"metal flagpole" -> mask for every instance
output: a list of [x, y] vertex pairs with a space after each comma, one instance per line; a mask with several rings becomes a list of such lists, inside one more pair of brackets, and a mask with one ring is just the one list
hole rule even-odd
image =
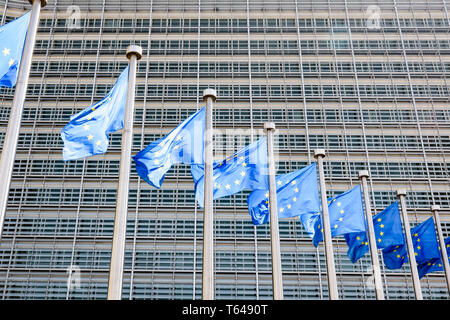
[[129, 184], [131, 161], [131, 151], [133, 139], [133, 120], [134, 112], [135, 92], [136, 72], [137, 62], [142, 56], [142, 47], [135, 45], [131, 45], [127, 47], [126, 56], [129, 60], [129, 70], [127, 94], [126, 106], [124, 124], [122, 132], [122, 149], [120, 161], [119, 182], [117, 194], [117, 201], [115, 217], [109, 277], [108, 288], [108, 300], [120, 300], [122, 295], [122, 284], [126, 234], [126, 226], [128, 210], [128, 202]]
[[400, 189], [397, 192], [397, 197], [399, 197], [401, 205], [402, 217], [404, 229], [405, 229], [407, 246], [408, 250], [408, 254], [413, 283], [415, 295], [417, 300], [423, 300], [419, 276], [416, 262], [414, 249], [411, 234], [408, 217], [406, 209], [406, 202], [405, 198], [406, 194], [406, 190]]
[[275, 123], [271, 122], [264, 123], [264, 129], [267, 135], [268, 159], [269, 181], [269, 203], [270, 223], [271, 245], [272, 269], [273, 300], [284, 300], [283, 293], [282, 273], [281, 262], [281, 254], [279, 232], [278, 219], [277, 198], [276, 191], [275, 168], [273, 141], [273, 137], [275, 130]]
[[368, 190], [367, 181], [368, 176], [369, 178], [369, 173], [366, 169], [359, 172], [359, 178], [362, 184], [364, 194], [365, 212], [367, 225], [368, 229], [370, 250], [371, 256], [375, 288], [377, 300], [385, 300], [381, 276], [380, 267], [374, 230], [372, 212]]
[[3, 226], [5, 218], [12, 173], [15, 159], [16, 151], [22, 116], [24, 103], [27, 89], [35, 42], [36, 35], [39, 23], [40, 10], [47, 4], [47, 0], [28, 0], [32, 5], [32, 9], [22, 56], [12, 105], [0, 160], [0, 238], [1, 238]]
[[319, 172], [320, 187], [322, 207], [322, 213], [323, 235], [326, 253], [327, 273], [329, 293], [329, 298], [332, 300], [339, 300], [337, 285], [334, 259], [331, 232], [328, 209], [328, 203], [327, 199], [323, 165], [323, 159], [325, 156], [325, 149], [314, 149], [314, 156], [317, 161]]
[[203, 101], [206, 101], [206, 113], [204, 147], [204, 215], [203, 219], [204, 223], [203, 250], [203, 262], [202, 285], [202, 296], [203, 300], [215, 300], [214, 283], [214, 259], [213, 236], [213, 122], [213, 104], [217, 97], [216, 91], [213, 89], [205, 89], [203, 92]]
[[432, 213], [433, 211], [438, 238], [439, 243], [440, 247], [441, 257], [443, 263], [447, 286], [449, 294], [450, 294], [450, 267], [448, 259], [447, 251], [446, 250], [446, 246], [443, 235], [441, 225], [439, 214], [440, 206], [438, 205], [432, 205], [431, 208]]

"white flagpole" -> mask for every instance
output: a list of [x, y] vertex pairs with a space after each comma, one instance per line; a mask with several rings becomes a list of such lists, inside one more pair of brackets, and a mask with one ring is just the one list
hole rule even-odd
[[204, 158], [205, 162], [204, 167], [204, 215], [203, 219], [204, 223], [203, 248], [203, 262], [202, 285], [202, 296], [203, 300], [215, 300], [214, 283], [214, 259], [213, 236], [213, 122], [213, 104], [217, 97], [216, 91], [213, 89], [206, 89], [203, 93], [203, 101], [206, 101], [205, 137], [204, 142]]
[[325, 156], [325, 149], [315, 149], [314, 152], [314, 156], [317, 160], [318, 167], [319, 173], [320, 187], [322, 207], [322, 212], [323, 236], [326, 254], [327, 272], [329, 295], [330, 300], [339, 300], [338, 293], [336, 277], [335, 266], [333, 251], [331, 231], [329, 218], [328, 205], [325, 182], [323, 164], [323, 159]]
[[273, 146], [273, 137], [275, 130], [275, 123], [269, 122], [264, 124], [264, 129], [267, 135], [268, 157], [269, 185], [269, 203], [270, 223], [271, 245], [272, 271], [273, 297], [274, 300], [284, 300], [283, 291], [281, 259], [281, 255], [279, 231], [278, 220], [277, 198], [276, 191], [275, 166]]
[[361, 181], [364, 193], [365, 211], [366, 220], [368, 228], [370, 250], [371, 256], [375, 288], [377, 300], [384, 300], [384, 292], [382, 282], [376, 242], [375, 234], [374, 230], [372, 212], [368, 190], [367, 181], [368, 176], [369, 178], [369, 173], [366, 169], [359, 172], [359, 178]]
[[39, 22], [40, 10], [47, 4], [47, 0], [28, 0], [32, 5], [32, 9], [22, 56], [12, 105], [0, 160], [0, 238], [1, 238], [3, 226], [5, 218], [9, 192], [18, 139], [20, 130], [23, 108], [27, 90], [32, 59], [35, 44], [35, 40]]
[[434, 216], [435, 224], [437, 232], [440, 249], [441, 257], [444, 268], [445, 275], [447, 284], [447, 288], [450, 295], [450, 267], [447, 254], [446, 247], [441, 227], [440, 217], [439, 214], [440, 206], [438, 205], [432, 205], [431, 208], [432, 213], [433, 212]]
[[406, 190], [400, 189], [397, 192], [397, 196], [400, 200], [401, 206], [403, 224], [406, 235], [406, 239], [411, 272], [413, 283], [414, 290], [415, 294], [417, 300], [423, 300], [420, 281], [415, 256], [414, 248], [411, 236], [410, 226], [409, 225], [409, 221], [406, 208], [406, 202], [405, 198], [406, 194]]
[[124, 124], [122, 132], [122, 149], [120, 161], [119, 184], [117, 194], [117, 201], [114, 225], [113, 238], [108, 287], [108, 300], [120, 300], [122, 295], [122, 285], [126, 235], [126, 226], [128, 210], [128, 204], [129, 184], [131, 161], [131, 153], [133, 138], [133, 122], [134, 112], [135, 92], [136, 72], [137, 62], [142, 56], [142, 50], [141, 46], [131, 45], [127, 47], [126, 56], [129, 60], [129, 70], [127, 94], [126, 106]]

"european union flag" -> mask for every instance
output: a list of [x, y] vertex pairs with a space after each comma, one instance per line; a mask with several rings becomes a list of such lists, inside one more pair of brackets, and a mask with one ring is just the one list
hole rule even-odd
[[[415, 257], [417, 265], [427, 262], [431, 259], [439, 258], [440, 254], [434, 226], [433, 218], [431, 216], [429, 219], [411, 229], [411, 234], [414, 250]], [[397, 269], [402, 267], [403, 263], [408, 261], [406, 240], [403, 245], [393, 245], [383, 249], [383, 259], [387, 268], [392, 269]]]
[[109, 134], [123, 128], [125, 112], [128, 81], [128, 66], [120, 75], [114, 86], [102, 100], [71, 117], [69, 122], [63, 129], [61, 133], [62, 140], [64, 141], [63, 158], [66, 161], [104, 153], [107, 151], [109, 143]]
[[[302, 223], [307, 232], [312, 235], [314, 230], [312, 224], [311, 217], [317, 215], [320, 210], [320, 202], [318, 194], [316, 163], [312, 164], [296, 171], [282, 175], [276, 177], [277, 191], [277, 196], [278, 218], [285, 218], [299, 216]], [[254, 190], [249, 196], [247, 200], [249, 209], [249, 213], [252, 219], [254, 225], [264, 224], [269, 221], [269, 190]]]
[[20, 17], [0, 27], [0, 86], [12, 87], [16, 85], [19, 70], [25, 42], [28, 27], [31, 13], [29, 12]]
[[[331, 231], [332, 237], [349, 233], [366, 231], [361, 192], [361, 186], [357, 184], [357, 186], [347, 191], [328, 200], [328, 207]], [[318, 214], [314, 225], [314, 230], [313, 243], [316, 248], [323, 239], [323, 225], [321, 219], [321, 215]]]
[[[421, 278], [427, 274], [433, 272], [438, 271], [442, 271], [444, 270], [443, 266], [442, 259], [441, 257], [437, 258], [432, 258], [425, 262], [418, 265], [418, 269], [419, 277]], [[446, 248], [448, 258], [450, 264], [450, 237], [449, 237], [444, 240]]]
[[203, 165], [204, 141], [205, 115], [205, 108], [202, 108], [182, 122], [179, 126], [172, 130], [168, 135], [153, 142], [145, 148], [132, 157], [136, 164], [136, 169], [140, 177], [148, 183], [156, 188], [160, 188], [163, 182], [165, 175], [170, 169], [173, 164], [181, 163], [195, 165]]
[[[403, 245], [404, 243], [403, 233], [398, 203], [394, 202], [383, 210], [374, 216], [373, 217], [373, 223], [376, 242], [378, 250], [394, 245]], [[352, 262], [354, 263], [369, 251], [368, 242], [366, 232], [361, 232], [357, 233], [351, 233], [344, 236], [349, 248], [347, 254]]]
[[[213, 199], [216, 199], [234, 194], [246, 189], [254, 190], [255, 189], [268, 189], [268, 170], [267, 147], [267, 138], [265, 137], [243, 148], [233, 155], [218, 163], [213, 166], [213, 178], [214, 182], [213, 189]], [[196, 198], [200, 207], [204, 207], [204, 175], [196, 182]]]

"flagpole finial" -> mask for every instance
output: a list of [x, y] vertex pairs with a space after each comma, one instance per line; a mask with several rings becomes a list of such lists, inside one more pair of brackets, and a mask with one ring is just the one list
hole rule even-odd
[[276, 126], [274, 122], [267, 122], [265, 123], [264, 124], [264, 130], [267, 131], [275, 130]]
[[440, 210], [440, 206], [438, 205], [432, 205], [431, 207], [431, 211], [439, 211]]
[[130, 60], [132, 55], [136, 55], [138, 61], [139, 60], [142, 58], [142, 47], [141, 47], [137, 45], [129, 45], [127, 48], [126, 53], [126, 57]]
[[369, 173], [368, 170], [363, 170], [359, 171], [359, 178], [361, 179], [363, 177], [369, 178], [367, 177], [369, 177]]
[[217, 94], [215, 89], [208, 88], [203, 91], [203, 101], [206, 101], [208, 97], [210, 97], [215, 101], [217, 97]]
[[[47, 5], [47, 0], [40, 0], [41, 4], [41, 8]], [[39, 1], [37, 0], [29, 0], [30, 4], [32, 4], [36, 1]]]
[[319, 156], [321, 157], [325, 157], [325, 149], [315, 149], [314, 152], [314, 158], [318, 158]]
[[397, 192], [397, 197], [404, 196], [406, 196], [406, 190], [404, 189], [398, 189]]

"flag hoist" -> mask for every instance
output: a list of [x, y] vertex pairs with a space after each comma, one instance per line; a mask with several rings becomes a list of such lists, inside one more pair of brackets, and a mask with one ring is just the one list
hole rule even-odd
[[128, 207], [129, 184], [131, 161], [131, 151], [133, 139], [133, 120], [134, 112], [135, 92], [136, 72], [137, 62], [142, 56], [142, 50], [141, 46], [131, 45], [127, 47], [126, 56], [129, 61], [128, 88], [127, 92], [125, 114], [122, 135], [122, 143], [119, 174], [119, 182], [117, 194], [117, 201], [115, 217], [109, 277], [107, 300], [120, 300], [122, 293], [123, 270], [125, 249], [126, 231], [126, 227]]
[[[10, 115], [4, 141], [0, 162], [0, 237], [1, 239], [2, 230], [5, 217], [13, 167], [15, 159], [16, 151], [20, 128], [23, 109], [28, 83], [36, 35], [39, 23], [40, 10], [47, 4], [47, 0], [28, 0], [32, 5], [30, 20], [28, 26], [27, 32], [19, 69], [13, 102], [11, 108]], [[9, 53], [9, 49], [3, 52], [4, 56]]]
[[203, 219], [204, 223], [203, 240], [203, 255], [202, 290], [202, 296], [203, 300], [215, 300], [214, 283], [214, 259], [213, 236], [213, 105], [217, 97], [216, 91], [213, 89], [207, 89], [203, 91], [203, 99], [206, 103], [205, 128], [204, 137], [204, 214]]

